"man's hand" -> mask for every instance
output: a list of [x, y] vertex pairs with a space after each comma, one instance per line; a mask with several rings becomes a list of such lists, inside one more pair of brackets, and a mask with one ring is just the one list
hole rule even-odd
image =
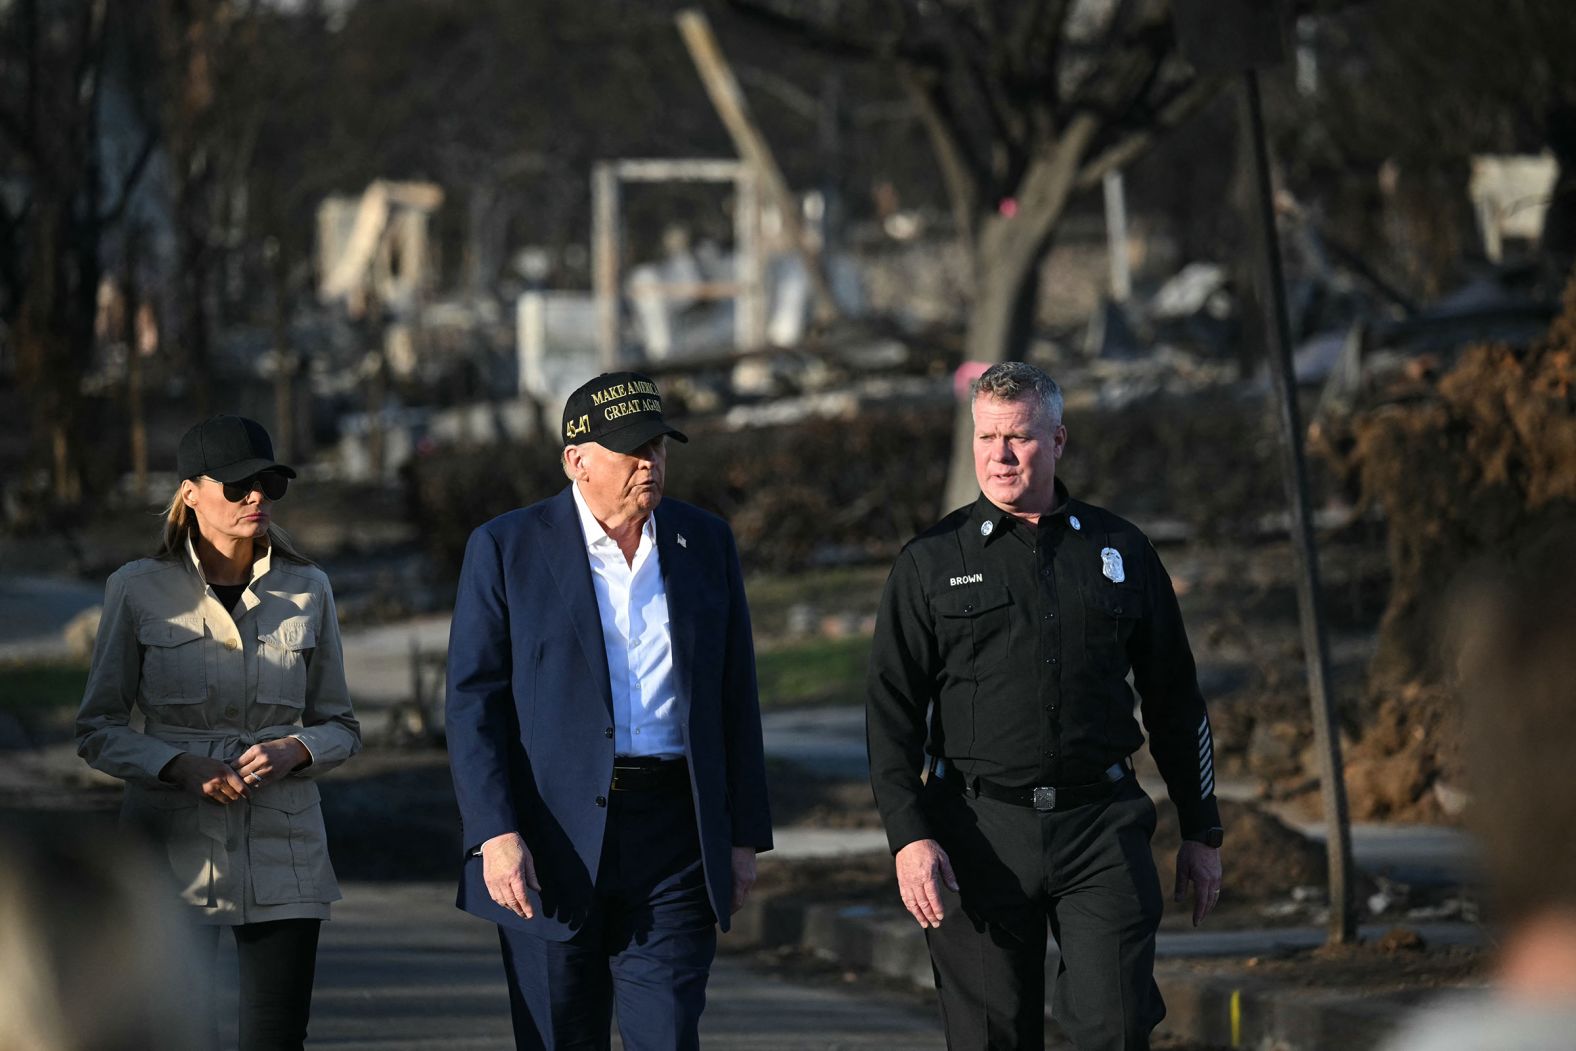
[[895, 868], [903, 903], [921, 926], [926, 928], [939, 927], [945, 913], [940, 898], [940, 884], [943, 883], [954, 892], [958, 891], [958, 885], [947, 854], [934, 839], [924, 839], [907, 844], [895, 855]]
[[170, 761], [160, 772], [160, 779], [178, 786], [188, 793], [217, 804], [229, 805], [249, 795], [248, 785], [230, 765], [220, 760], [183, 752]]
[[1185, 902], [1187, 883], [1194, 884], [1193, 926], [1199, 926], [1218, 902], [1222, 883], [1222, 867], [1218, 849], [1195, 841], [1183, 840], [1177, 854], [1174, 899], [1177, 903]]
[[734, 846], [731, 850], [732, 892], [730, 914], [737, 913], [744, 903], [757, 878], [755, 848]]
[[534, 912], [526, 893], [526, 888], [541, 892], [531, 854], [518, 833], [506, 833], [485, 841], [481, 846], [484, 881], [492, 900], [502, 907], [527, 920], [533, 918]]

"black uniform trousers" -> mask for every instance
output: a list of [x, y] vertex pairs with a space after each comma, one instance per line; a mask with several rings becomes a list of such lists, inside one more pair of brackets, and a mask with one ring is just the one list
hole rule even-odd
[[948, 1047], [956, 1051], [1044, 1048], [1046, 925], [1058, 943], [1061, 961], [1055, 983], [1051, 1016], [1080, 1051], [1147, 1051], [1150, 1033], [1164, 1016], [1164, 1005], [1153, 978], [1154, 940], [1164, 904], [1150, 846], [1156, 819], [1155, 806], [1131, 776], [1113, 787], [1111, 799], [1047, 813], [959, 791], [956, 773], [949, 783], [933, 779], [926, 785], [923, 806], [958, 879], [959, 895], [943, 888], [944, 920], [927, 934]]
[[519, 929], [499, 926], [517, 1047], [521, 1051], [607, 1051], [615, 1002], [623, 1046], [630, 1051], [690, 1051], [699, 1047], [698, 1027], [705, 1000], [705, 988], [716, 947], [716, 918], [707, 894], [692, 799], [688, 790], [609, 792], [607, 824], [592, 906], [585, 926], [567, 941], [551, 941]]

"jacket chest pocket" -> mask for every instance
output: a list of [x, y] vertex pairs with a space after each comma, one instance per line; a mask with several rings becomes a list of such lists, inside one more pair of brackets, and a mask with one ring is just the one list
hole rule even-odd
[[1006, 659], [1010, 633], [1009, 612], [1012, 597], [1006, 587], [973, 586], [939, 595], [931, 602], [941, 660], [949, 672], [977, 679]]
[[316, 630], [307, 616], [293, 616], [282, 620], [258, 635], [258, 701], [302, 708], [305, 704], [308, 661], [316, 643]]
[[138, 641], [142, 651], [141, 697], [148, 705], [178, 705], [199, 703], [206, 698], [207, 684], [204, 641], [205, 636], [204, 623], [200, 616], [142, 621], [137, 628]]
[[1129, 667], [1127, 646], [1144, 612], [1142, 590], [1135, 587], [1096, 585], [1084, 591], [1084, 631], [1086, 650], [1092, 669], [1125, 677]]

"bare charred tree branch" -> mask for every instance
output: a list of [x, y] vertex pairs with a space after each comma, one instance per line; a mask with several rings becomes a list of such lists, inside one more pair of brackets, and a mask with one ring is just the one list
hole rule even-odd
[[19, 120], [10, 112], [0, 109], [0, 135], [7, 139], [16, 150], [36, 166], [41, 160], [37, 147], [37, 142], [29, 133], [26, 119]]
[[40, 88], [41, 41], [38, 26], [38, 0], [22, 0], [20, 18], [25, 49], [27, 71], [22, 138], [37, 157], [38, 129], [38, 99]]
[[1117, 5], [1111, 16], [1104, 35], [1104, 45], [1107, 49], [1120, 47], [1126, 35], [1125, 31], [1134, 16], [1135, 0], [1118, 0]]
[[103, 30], [105, 11], [103, 0], [92, 0], [82, 5], [77, 48], [78, 61], [71, 82], [73, 121], [67, 122], [66, 133], [71, 136], [92, 136], [96, 111], [95, 102], [98, 94], [96, 80], [102, 70], [105, 41]]
[[1136, 129], [1085, 163], [1078, 174], [1076, 185], [1077, 189], [1087, 189], [1098, 185], [1105, 175], [1124, 167], [1145, 151], [1156, 138], [1180, 124], [1214, 97], [1225, 83], [1219, 77], [1204, 77], [1193, 80], [1178, 90], [1156, 107], [1153, 119], [1147, 126]]
[[114, 203], [98, 217], [97, 222], [103, 227], [119, 222], [124, 214], [132, 195], [156, 149], [159, 141], [157, 129], [150, 129], [145, 135], [144, 140], [134, 160], [123, 175]]
[[755, 66], [735, 62], [735, 72], [740, 82], [774, 98], [787, 109], [804, 120], [813, 121], [819, 118], [822, 104], [819, 99], [781, 74]]
[[902, 34], [889, 34], [863, 39], [833, 30], [817, 22], [785, 14], [772, 5], [756, 0], [726, 0], [732, 9], [765, 27], [793, 38], [816, 51], [827, 55], [864, 60], [881, 59], [901, 59], [913, 64], [929, 66], [940, 69], [947, 67], [947, 56], [939, 49], [908, 44]]
[[1048, 37], [1044, 45], [1045, 60], [1039, 80], [1042, 90], [1048, 95], [1059, 124], [1062, 118], [1062, 86], [1060, 80], [1064, 47], [1067, 35], [1072, 0], [1057, 0], [1055, 17], [1047, 20]]
[[976, 219], [985, 178], [983, 173], [972, 161], [964, 146], [957, 119], [935, 82], [936, 73], [899, 65], [899, 78], [918, 112], [935, 151], [960, 237], [971, 243], [976, 235]]
[[1143, 97], [1139, 93], [1159, 69], [1173, 40], [1171, 27], [1163, 15], [1156, 16], [1152, 8], [1150, 17], [1123, 35], [1119, 41], [1109, 41], [1097, 51], [1110, 57], [1094, 66], [1073, 91], [1069, 104], [1071, 110], [1089, 109], [1113, 121], [1130, 107], [1132, 99]]
[[954, 61], [959, 69], [967, 78], [978, 96], [991, 128], [991, 138], [1007, 147], [1009, 151], [1021, 154], [1024, 149], [1022, 127], [1014, 127], [1015, 121], [1010, 108], [1000, 94], [1001, 88], [986, 72], [963, 51], [961, 43], [953, 37]]
[[0, 194], [0, 280], [4, 281], [9, 299], [0, 312], [0, 317], [9, 315], [15, 303], [21, 300], [25, 283], [19, 264], [19, 254], [16, 248], [16, 232], [28, 219], [32, 209], [32, 197], [26, 199], [13, 215], [5, 205], [4, 198]]

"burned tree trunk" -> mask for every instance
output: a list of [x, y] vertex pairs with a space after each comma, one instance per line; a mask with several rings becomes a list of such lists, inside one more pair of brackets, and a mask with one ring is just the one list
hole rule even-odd
[[[1077, 184], [1084, 152], [1095, 129], [1091, 121], [1076, 122], [1055, 144], [1038, 155], [1022, 183], [1022, 195], [979, 221], [974, 263], [975, 293], [965, 345], [965, 359], [975, 362], [994, 363], [1022, 357], [1028, 345], [1038, 300], [1040, 267], [1052, 244], [1054, 233]], [[966, 398], [958, 407], [954, 429], [954, 443], [942, 511], [961, 505], [976, 497], [978, 489], [973, 471], [971, 406]]]

